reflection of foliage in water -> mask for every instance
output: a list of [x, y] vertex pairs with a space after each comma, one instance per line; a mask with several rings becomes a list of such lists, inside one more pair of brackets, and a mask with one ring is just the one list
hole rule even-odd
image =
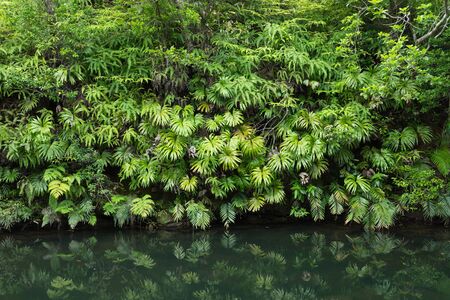
[[358, 294], [373, 298], [380, 297], [384, 299], [446, 297], [450, 296], [450, 285], [448, 261], [450, 257], [450, 243], [446, 240], [404, 240], [392, 235], [380, 233], [326, 235], [318, 233], [293, 233], [276, 235], [276, 242], [241, 232], [224, 234], [204, 233], [192, 237], [167, 233], [153, 235], [144, 233], [84, 238], [65, 242], [47, 239], [37, 240], [30, 243], [9, 238], [0, 239], [0, 297], [13, 299], [26, 297], [61, 299], [87, 298], [110, 299], [178, 299], [182, 298], [205, 299], [291, 299], [347, 298]]

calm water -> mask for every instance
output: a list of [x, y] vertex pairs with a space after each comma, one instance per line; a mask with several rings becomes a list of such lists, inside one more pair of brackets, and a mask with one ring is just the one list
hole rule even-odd
[[226, 299], [425, 299], [450, 299], [450, 232], [443, 229], [420, 230], [405, 232], [370, 234], [352, 230], [326, 226], [317, 227], [305, 226], [237, 228], [229, 233], [218, 230], [197, 233], [128, 231], [116, 232], [103, 231], [93, 232], [0, 235], [0, 299]]

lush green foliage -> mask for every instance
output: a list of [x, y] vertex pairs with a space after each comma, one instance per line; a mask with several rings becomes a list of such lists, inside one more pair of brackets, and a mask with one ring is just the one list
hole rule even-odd
[[367, 228], [385, 228], [394, 224], [396, 216], [419, 210], [426, 218], [450, 218], [448, 98], [450, 62], [446, 53], [450, 35], [440, 23], [444, 1], [364, 1], [250, 0], [197, 1], [73, 0], [0, 0], [0, 227], [7, 228], [21, 221], [36, 221], [44, 225], [67, 221], [73, 229], [80, 223], [95, 224], [99, 215], [112, 216], [117, 225], [188, 220], [195, 227], [206, 229], [215, 218], [228, 226], [245, 214], [260, 213], [276, 206], [295, 218], [312, 217], [316, 222], [330, 215], [343, 215], [346, 222], [362, 223]]

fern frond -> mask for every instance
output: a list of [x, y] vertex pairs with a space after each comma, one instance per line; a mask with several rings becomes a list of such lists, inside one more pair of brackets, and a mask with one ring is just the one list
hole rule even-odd
[[66, 182], [59, 180], [53, 180], [48, 183], [48, 189], [50, 193], [50, 196], [55, 197], [53, 198], [57, 199], [62, 196], [68, 192], [69, 192], [71, 185]]
[[348, 198], [349, 198], [344, 188], [336, 184], [335, 184], [331, 186], [331, 192], [332, 192], [328, 200], [328, 202], [332, 214], [337, 215], [341, 214], [344, 210], [344, 205], [348, 203]]

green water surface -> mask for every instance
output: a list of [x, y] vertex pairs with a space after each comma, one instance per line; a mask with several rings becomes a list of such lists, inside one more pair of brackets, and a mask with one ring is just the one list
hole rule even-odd
[[0, 234], [0, 299], [234, 299], [450, 299], [450, 232], [444, 229], [398, 231], [393, 233], [367, 233], [357, 230], [339, 227], [298, 225], [294, 226], [274, 226], [244, 227], [226, 232], [220, 229], [203, 232], [191, 232], [104, 231]]

